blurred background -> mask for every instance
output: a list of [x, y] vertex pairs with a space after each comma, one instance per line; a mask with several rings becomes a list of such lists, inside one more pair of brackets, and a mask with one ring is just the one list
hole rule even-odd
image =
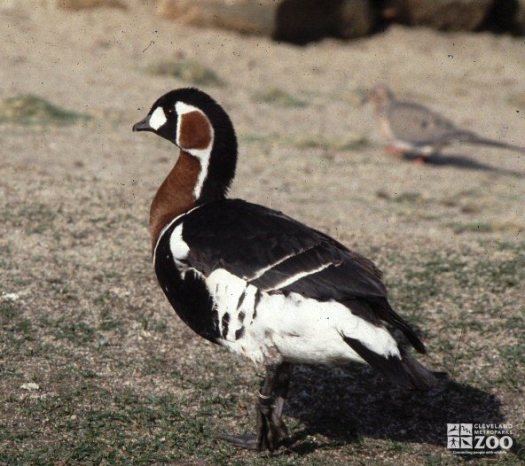
[[[523, 154], [495, 148], [455, 144], [424, 165], [388, 155], [371, 107], [359, 104], [375, 83], [386, 83], [400, 99], [417, 102], [440, 112], [462, 127], [493, 139], [525, 146], [525, 2], [521, 0], [191, 0], [5, 0], [0, 3], [0, 347], [0, 464], [457, 464], [458, 459], [446, 449], [446, 422], [511, 422], [514, 426], [514, 450], [489, 461], [512, 466], [523, 461], [525, 359], [523, 288], [524, 275], [525, 167]], [[363, 366], [337, 370], [297, 367], [285, 415], [297, 443], [292, 452], [275, 458], [261, 458], [216, 441], [218, 431], [248, 431], [253, 425], [252, 401], [260, 376], [251, 364], [204, 342], [180, 322], [158, 288], [152, 271], [147, 228], [149, 203], [176, 158], [174, 147], [160, 138], [131, 132], [131, 125], [142, 118], [159, 95], [182, 86], [198, 86], [220, 102], [234, 121], [240, 145], [238, 171], [231, 195], [276, 208], [331, 235], [374, 260], [383, 270], [393, 304], [419, 331], [430, 350], [424, 364], [448, 373], [452, 381], [443, 393], [406, 395]]]

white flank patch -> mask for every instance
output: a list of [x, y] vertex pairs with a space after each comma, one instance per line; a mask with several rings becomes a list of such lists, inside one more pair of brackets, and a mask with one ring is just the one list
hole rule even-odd
[[[341, 365], [354, 361], [365, 362], [343, 339], [343, 335], [358, 340], [369, 349], [382, 356], [401, 356], [396, 342], [385, 328], [378, 327], [354, 315], [344, 306], [337, 302], [322, 302], [304, 297], [296, 293], [286, 295], [262, 293], [255, 309], [257, 288], [236, 276], [223, 269], [217, 269], [205, 279], [207, 287], [214, 301], [219, 317], [219, 324], [222, 330], [222, 318], [227, 312], [230, 316], [228, 334], [219, 342], [232, 351], [244, 355], [258, 364], [262, 363], [277, 350], [284, 360], [294, 363]], [[246, 330], [241, 338], [235, 340], [235, 330], [240, 326], [238, 317], [241, 311], [245, 316], [242, 326]], [[245, 296], [238, 310], [239, 299], [244, 292]]]
[[270, 289], [274, 290], [278, 290], [287, 286], [299, 280], [304, 277], [314, 274], [323, 270], [334, 264], [330, 262], [331, 263], [324, 264], [315, 269], [301, 272], [288, 278]]
[[[194, 190], [195, 199], [198, 199], [201, 193], [202, 187], [208, 173], [209, 160], [211, 155], [214, 141], [214, 129], [205, 113], [198, 108], [187, 104], [179, 100], [174, 106], [179, 117], [177, 123], [176, 144], [181, 148], [198, 159], [200, 161], [201, 167]], [[180, 143], [180, 123], [182, 120], [182, 115], [197, 111], [203, 115], [208, 122], [211, 130], [211, 140], [208, 147], [201, 149], [189, 148], [183, 147]]]
[[175, 260], [178, 261], [186, 259], [188, 255], [190, 249], [186, 242], [183, 240], [182, 233], [183, 225], [182, 223], [175, 228], [170, 236], [170, 249]]
[[166, 116], [162, 107], [157, 107], [151, 115], [149, 120], [149, 124], [151, 128], [155, 129], [153, 130], [158, 130], [161, 126], [165, 124], [167, 120]]
[[[243, 280], [223, 269], [216, 269], [205, 280], [208, 289], [214, 300], [215, 305], [215, 309], [218, 313], [218, 317], [220, 330], [222, 333], [222, 320], [224, 315], [228, 313], [230, 317], [230, 323], [228, 327], [228, 334], [223, 337], [226, 339], [231, 339], [235, 342], [234, 335], [239, 314], [242, 310], [246, 314], [245, 306], [250, 299], [246, 296], [241, 307], [237, 309], [240, 297], [247, 289], [247, 283]], [[250, 294], [255, 294], [256, 290], [253, 286]], [[251, 316], [246, 316], [248, 322]]]

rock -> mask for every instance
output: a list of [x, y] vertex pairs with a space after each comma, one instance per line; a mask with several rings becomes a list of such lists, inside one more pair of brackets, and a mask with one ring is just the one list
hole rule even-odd
[[215, 27], [229, 29], [243, 33], [271, 35], [274, 29], [274, 18], [275, 10], [278, 4], [278, 0], [190, 0], [160, 0], [157, 5], [157, 13], [163, 17], [174, 19], [183, 24], [201, 27]]
[[416, 25], [427, 26], [442, 30], [476, 30], [483, 24], [485, 19], [490, 12], [494, 4], [494, 0], [388, 0], [383, 7], [383, 17], [388, 20], [393, 20], [412, 25]]
[[347, 39], [364, 36], [372, 30], [375, 24], [375, 15], [369, 0], [283, 0], [277, 9], [275, 39], [299, 43], [305, 43], [328, 36]]
[[517, 5], [517, 10], [516, 14], [514, 18], [514, 32], [521, 34], [525, 34], [525, 0], [518, 0]]
[[516, 0], [514, 14], [511, 23], [510, 27], [508, 30], [516, 34], [525, 34], [525, 0]]
[[490, 12], [484, 25], [487, 29], [497, 33], [506, 32], [510, 32], [518, 34], [525, 32], [525, 0], [496, 0]]
[[351, 38], [365, 35], [373, 29], [375, 21], [374, 13], [369, 0], [204, 0], [160, 0], [157, 6], [157, 13], [165, 17], [174, 19], [184, 24], [202, 27], [218, 27], [245, 33], [267, 35], [279, 40], [297, 43], [305, 43], [328, 36]]
[[77, 10], [93, 8], [100, 7], [109, 7], [125, 9], [127, 8], [126, 4], [119, 0], [57, 0], [57, 7], [64, 9]]

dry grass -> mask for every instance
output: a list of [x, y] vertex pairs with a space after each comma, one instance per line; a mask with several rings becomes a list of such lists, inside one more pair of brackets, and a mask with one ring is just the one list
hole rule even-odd
[[193, 85], [204, 86], [224, 86], [225, 84], [213, 70], [213, 69], [195, 60], [182, 59], [177, 61], [163, 61], [149, 66], [147, 70], [152, 74], [160, 76], [166, 76], [176, 78]]
[[257, 94], [255, 100], [264, 103], [284, 107], [299, 108], [304, 107], [308, 104], [306, 101], [296, 97], [281, 89], [273, 87], [265, 90]]
[[[374, 241], [360, 250], [375, 258], [386, 271], [393, 302], [421, 330], [430, 350], [430, 365], [449, 374], [451, 381], [443, 391], [427, 394], [409, 394], [385, 385], [379, 375], [359, 365], [348, 369], [298, 368], [295, 373], [286, 415], [296, 442], [292, 452], [270, 459], [237, 450], [216, 440], [216, 434], [224, 430], [239, 431], [252, 429], [252, 400], [259, 381], [251, 365], [200, 340], [182, 325], [164, 301], [154, 281], [148, 254], [142, 207], [137, 209], [126, 188], [118, 194], [104, 180], [88, 178], [77, 168], [46, 198], [33, 203], [36, 187], [21, 188], [21, 179], [15, 175], [2, 185], [10, 194], [2, 200], [1, 286], [0, 325], [2, 427], [0, 433], [0, 460], [8, 464], [47, 464], [56, 462], [92, 464], [165, 463], [198, 459], [207, 464], [354, 464], [364, 461], [388, 464], [399, 463], [456, 464], [443, 447], [445, 422], [468, 420], [479, 422], [522, 422], [522, 382], [525, 377], [523, 307], [519, 304], [523, 282], [525, 242], [485, 239], [486, 234], [468, 230], [459, 236], [472, 235], [469, 240], [437, 250], [430, 244], [416, 244], [399, 249], [391, 242]], [[426, 209], [433, 200], [415, 192], [382, 194], [378, 198], [397, 209]], [[517, 457], [511, 453], [490, 464], [515, 464]], [[53, 177], [42, 174], [38, 185], [50, 187]], [[36, 391], [22, 388], [27, 383], [37, 383]], [[426, 221], [439, 225], [439, 217]]]
[[[0, 45], [7, 65], [1, 69], [5, 99], [34, 92], [63, 109], [89, 108], [90, 124], [28, 124], [18, 117], [1, 125], [0, 211], [0, 464], [238, 464], [267, 465], [306, 464], [456, 465], [459, 461], [444, 446], [446, 422], [511, 422], [515, 427], [515, 451], [492, 459], [475, 459], [475, 464], [512, 465], [524, 463], [525, 361], [523, 199], [525, 192], [523, 160], [494, 150], [461, 148], [434, 164], [420, 166], [384, 156], [369, 116], [346, 97], [351, 89], [365, 89], [387, 70], [395, 88], [439, 104], [470, 127], [519, 137], [522, 122], [504, 96], [517, 94], [524, 70], [512, 64], [523, 56], [518, 39], [455, 35], [454, 45], [470, 58], [449, 65], [450, 39], [442, 34], [398, 29], [355, 44], [323, 43], [302, 50], [254, 39], [172, 26], [130, 4], [130, 8], [78, 13], [17, 7], [0, 24], [5, 40]], [[151, 135], [132, 135], [131, 127], [163, 91], [188, 84], [192, 77], [148, 74], [147, 65], [175, 55], [177, 47], [213, 69], [228, 84], [207, 89], [229, 110], [240, 136], [241, 154], [233, 195], [278, 208], [330, 234], [373, 259], [383, 268], [394, 306], [416, 326], [429, 347], [424, 363], [450, 375], [445, 388], [423, 395], [402, 392], [362, 365], [341, 369], [299, 367], [295, 371], [285, 416], [296, 443], [292, 451], [270, 458], [234, 449], [216, 439], [217, 433], [250, 431], [253, 427], [253, 402], [261, 374], [250, 364], [196, 337], [175, 316], [154, 280], [146, 226], [148, 202], [172, 163], [173, 146]], [[287, 90], [261, 103], [259, 97], [281, 86]], [[20, 38], [36, 45], [21, 58]], [[476, 103], [483, 111], [468, 113]], [[416, 65], [406, 58], [407, 49]]]

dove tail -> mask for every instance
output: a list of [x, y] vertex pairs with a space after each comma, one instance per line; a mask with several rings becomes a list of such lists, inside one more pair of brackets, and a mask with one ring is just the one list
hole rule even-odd
[[525, 153], [525, 147], [497, 141], [490, 139], [481, 137], [476, 135], [473, 135], [464, 141], [472, 144], [490, 146], [509, 150], [522, 153]]

